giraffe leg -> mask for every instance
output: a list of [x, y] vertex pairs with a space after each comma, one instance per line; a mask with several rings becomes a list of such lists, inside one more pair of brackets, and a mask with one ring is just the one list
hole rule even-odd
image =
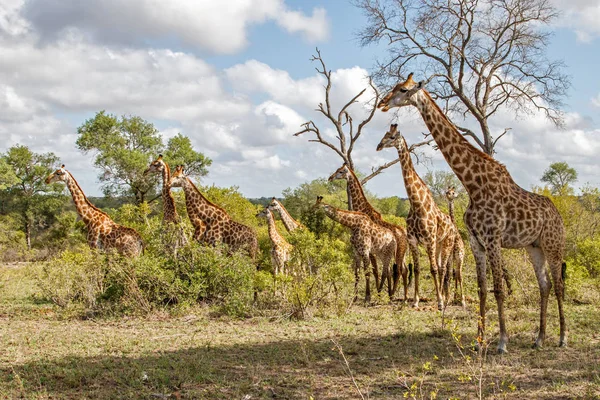
[[380, 279], [378, 270], [376, 257], [372, 254], [370, 254], [369, 257], [370, 262], [373, 270], [373, 274], [375, 279], [375, 285], [378, 291], [381, 291], [381, 288], [383, 284], [383, 280], [385, 276], [385, 271], [382, 270], [382, 274]]
[[560, 331], [560, 337], [559, 346], [562, 347], [566, 346], [567, 342], [567, 330], [563, 307], [564, 297], [564, 273], [566, 270], [566, 264], [562, 260], [562, 251], [558, 252], [554, 251], [545, 250], [545, 254], [547, 258], [554, 285], [555, 295], [556, 294], [559, 313]]
[[485, 335], [486, 302], [487, 293], [486, 268], [487, 264], [486, 259], [486, 254], [485, 250], [472, 233], [470, 236], [470, 245], [475, 259], [478, 284], [479, 306], [479, 311], [480, 315], [478, 323], [478, 344], [484, 343]]
[[369, 268], [370, 264], [370, 257], [366, 255], [362, 257], [363, 267], [364, 265], [365, 281], [365, 301], [366, 303], [370, 303], [371, 299], [370, 284], [370, 272]]
[[355, 277], [354, 296], [354, 300], [355, 302], [358, 298], [358, 287], [360, 275], [359, 274], [360, 267], [362, 262], [360, 256], [356, 253], [354, 256], [354, 267]]
[[413, 265], [414, 279], [415, 284], [414, 289], [414, 298], [413, 307], [417, 308], [419, 305], [419, 282], [420, 270], [419, 251], [418, 246], [415, 242], [410, 244], [410, 248], [414, 266]]
[[504, 274], [503, 261], [501, 253], [501, 249], [499, 244], [493, 243], [487, 250], [488, 260], [491, 266], [493, 277], [494, 293], [497, 304], [500, 336], [497, 350], [500, 355], [507, 352], [506, 348], [508, 340], [508, 336], [506, 328], [506, 323], [504, 311], [504, 301], [505, 297], [504, 284]]
[[441, 283], [438, 277], [439, 270], [438, 267], [438, 257], [436, 244], [434, 239], [430, 244], [428, 244], [426, 249], [428, 256], [430, 264], [430, 271], [432, 275], [434, 283], [436, 295], [437, 300], [438, 310], [442, 310], [444, 306]]
[[445, 306], [448, 304], [450, 295], [449, 290], [449, 283], [450, 277], [452, 252], [454, 245], [454, 238], [446, 238], [442, 244], [441, 257], [440, 264], [440, 280], [444, 302]]
[[542, 347], [545, 337], [548, 299], [551, 287], [551, 282], [545, 267], [546, 261], [545, 255], [539, 247], [527, 246], [526, 250], [533, 265], [540, 291], [540, 323], [538, 336], [533, 347], [538, 348]]
[[[455, 246], [454, 257], [453, 255], [454, 263], [454, 268], [455, 290], [455, 299], [458, 294], [458, 289], [460, 289], [460, 294], [461, 304], [463, 308], [466, 308], [466, 304], [464, 292], [463, 287], [462, 270], [464, 261], [464, 253], [459, 246]], [[459, 238], [458, 240], [463, 240]]]

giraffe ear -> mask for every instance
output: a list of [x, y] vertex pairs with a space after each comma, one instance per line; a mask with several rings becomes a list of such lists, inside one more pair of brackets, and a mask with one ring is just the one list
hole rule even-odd
[[390, 129], [393, 131], [397, 130], [398, 124], [391, 124]]

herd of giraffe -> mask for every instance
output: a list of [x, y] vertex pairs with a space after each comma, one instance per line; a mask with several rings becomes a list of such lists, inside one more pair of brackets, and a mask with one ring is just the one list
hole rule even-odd
[[[472, 145], [461, 135], [423, 87], [423, 82], [415, 82], [411, 74], [380, 101], [377, 107], [385, 112], [392, 108], [412, 106], [418, 110], [443, 156], [466, 190], [470, 200], [464, 216], [476, 265], [479, 300], [478, 339], [484, 338], [487, 290], [486, 267], [490, 267], [493, 278], [493, 291], [497, 304], [500, 334], [498, 352], [505, 353], [508, 339], [504, 309], [505, 292], [504, 283], [509, 284], [508, 274], [503, 262], [501, 248], [525, 248], [533, 265], [540, 290], [540, 324], [535, 346], [541, 347], [545, 338], [547, 304], [553, 281], [558, 305], [560, 325], [560, 346], [566, 345], [567, 329], [563, 310], [565, 265], [564, 260], [565, 232], [561, 216], [548, 198], [526, 191], [516, 184], [504, 166]], [[439, 310], [449, 303], [449, 277], [454, 275], [456, 300], [465, 307], [462, 278], [465, 247], [454, 220], [455, 188], [447, 188], [449, 215], [442, 212], [436, 204], [431, 192], [415, 170], [408, 145], [394, 123], [380, 141], [376, 151], [389, 147], [396, 147], [410, 204], [406, 228], [384, 221], [381, 215], [370, 205], [354, 172], [345, 163], [330, 176], [328, 180], [345, 179], [353, 210], [343, 210], [321, 202], [323, 197], [318, 197], [314, 207], [322, 209], [327, 216], [350, 229], [354, 257], [355, 279], [358, 286], [360, 266], [364, 268], [366, 284], [366, 301], [370, 299], [370, 275], [372, 270], [377, 290], [381, 291], [386, 282], [389, 296], [394, 296], [401, 275], [403, 280], [404, 300], [408, 300], [408, 288], [414, 275], [414, 307], [419, 306], [419, 246], [423, 246], [427, 253]], [[180, 221], [171, 192], [171, 187], [181, 187], [184, 192], [188, 216], [194, 228], [193, 239], [212, 245], [225, 242], [232, 251], [245, 250], [254, 260], [258, 250], [257, 234], [253, 229], [233, 220], [225, 210], [209, 201], [185, 174], [183, 166], [177, 166], [173, 173], [160, 155], [144, 173], [162, 173], [162, 194], [165, 224], [178, 226]], [[133, 229], [116, 224], [109, 216], [90, 203], [73, 177], [63, 166], [46, 179], [47, 183], [63, 181], [69, 189], [78, 212], [87, 227], [87, 240], [90, 247], [104, 249], [113, 248], [127, 256], [137, 256], [143, 252], [144, 244], [139, 234]], [[295, 220], [277, 199], [273, 199], [257, 216], [267, 220], [269, 236], [272, 244], [271, 257], [275, 274], [288, 273], [286, 267], [294, 247], [277, 231], [273, 211], [278, 212], [287, 231], [305, 228]], [[412, 269], [404, 262], [409, 248], [414, 265]], [[377, 260], [382, 261], [381, 277], [378, 272]], [[180, 245], [186, 237], [181, 233]], [[548, 263], [550, 274], [545, 270]]]

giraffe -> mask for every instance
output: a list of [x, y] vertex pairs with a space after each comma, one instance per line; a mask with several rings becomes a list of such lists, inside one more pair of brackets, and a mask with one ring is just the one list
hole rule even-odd
[[144, 244], [141, 237], [134, 229], [117, 224], [105, 213], [91, 203], [87, 198], [72, 174], [65, 169], [64, 163], [59, 169], [49, 175], [45, 180], [46, 184], [60, 181], [65, 183], [70, 192], [77, 211], [85, 224], [87, 229], [87, 241], [89, 246], [94, 249], [115, 249], [121, 254], [127, 257], [137, 257], [143, 252]]
[[[465, 251], [464, 243], [459, 233], [454, 214], [454, 201], [458, 196], [454, 187], [448, 187], [445, 193], [448, 203], [448, 214], [457, 231], [457, 235], [452, 252], [451, 261], [455, 262], [453, 272], [455, 284], [455, 301], [457, 298], [459, 288], [460, 288], [461, 304], [464, 309], [466, 307], [465, 296], [464, 296], [462, 276], [462, 268], [464, 263]], [[448, 265], [447, 271], [450, 271], [450, 265]]]
[[[183, 166], [177, 166], [172, 175], [169, 183], [171, 187], [182, 187], [186, 200], [186, 206], [189, 218], [195, 228], [194, 240], [200, 240], [201, 239], [211, 245], [222, 243], [229, 245], [232, 251], [243, 250], [247, 252], [253, 260], [255, 259], [258, 251], [258, 242], [256, 233], [252, 228], [232, 220], [225, 210], [207, 200], [192, 182], [189, 177], [185, 175]], [[202, 227], [206, 227], [206, 231], [202, 231]]]
[[285, 267], [290, 258], [291, 253], [293, 246], [287, 242], [283, 236], [278, 232], [273, 214], [269, 207], [267, 206], [255, 216], [267, 219], [269, 236], [272, 245], [271, 250], [271, 257], [275, 275], [282, 273], [286, 273]]
[[158, 158], [151, 163], [148, 168], [144, 171], [144, 175], [151, 173], [161, 173], [162, 177], [162, 185], [161, 194], [163, 202], [163, 223], [166, 228], [170, 229], [174, 226], [178, 228], [178, 237], [175, 241], [174, 245], [176, 253], [178, 245], [185, 245], [187, 241], [181, 222], [180, 218], [176, 210], [175, 201], [169, 185], [171, 174], [169, 166], [163, 159], [162, 154], [159, 154]]
[[404, 138], [397, 129], [397, 125], [393, 124], [381, 140], [376, 151], [389, 147], [395, 147], [398, 153], [404, 181], [411, 207], [407, 219], [407, 234], [414, 265], [415, 285], [414, 307], [419, 307], [419, 277], [420, 273], [419, 260], [419, 244], [423, 245], [426, 249], [429, 260], [431, 273], [433, 278], [439, 310], [444, 308], [444, 297], [447, 293], [445, 282], [446, 267], [457, 237], [457, 231], [449, 216], [440, 211], [429, 189], [415, 170], [408, 147]]
[[268, 206], [271, 211], [275, 211], [279, 212], [282, 221], [287, 231], [291, 233], [295, 230], [300, 228], [304, 228], [304, 225], [294, 219], [285, 208], [281, 202], [274, 197], [273, 197], [271, 201]]
[[[558, 305], [560, 326], [560, 346], [566, 346], [567, 330], [563, 308], [564, 292], [564, 272], [566, 268], [564, 261], [565, 233], [562, 218], [549, 198], [526, 191], [516, 184], [504, 165], [472, 145], [455, 127], [423, 87], [423, 82], [414, 82], [411, 73], [405, 81], [397, 85], [378, 105], [384, 112], [394, 107], [415, 106], [420, 113], [444, 157], [467, 191], [471, 202], [463, 215], [470, 234], [470, 243], [476, 262], [478, 280], [480, 320], [478, 326], [479, 337], [481, 341], [485, 331], [486, 275], [486, 260], [490, 265], [493, 277], [494, 293], [497, 305], [500, 335], [497, 352], [504, 353], [508, 342], [504, 310], [505, 293], [503, 283], [504, 264], [500, 248], [525, 248], [533, 265], [540, 292], [540, 327], [534, 347], [542, 347], [545, 338], [547, 305], [549, 294], [553, 282]], [[552, 281], [545, 266], [547, 261]]]
[[[406, 231], [403, 227], [384, 221], [381, 215], [368, 201], [358, 178], [348, 165], [345, 163], [340, 167], [327, 180], [332, 181], [338, 179], [343, 179], [347, 181], [352, 206], [354, 211], [362, 212], [368, 215], [374, 222], [391, 230], [394, 234], [397, 247], [396, 251], [393, 286], [391, 291], [392, 295], [395, 293], [397, 285], [399, 272], [400, 267], [404, 285], [404, 301], [407, 301], [408, 284], [408, 269], [405, 263], [405, 255], [408, 247]], [[371, 262], [375, 271], [377, 267], [375, 258], [371, 256]], [[384, 278], [383, 275], [378, 290], [380, 291], [383, 285]], [[375, 273], [376, 282], [377, 284], [377, 273]]]
[[382, 260], [382, 270], [386, 274], [388, 282], [388, 288], [392, 288], [391, 277], [389, 270], [390, 261], [395, 260], [396, 244], [394, 234], [390, 229], [377, 224], [366, 214], [361, 212], [344, 210], [336, 208], [328, 204], [322, 203], [323, 196], [318, 196], [314, 207], [321, 208], [329, 218], [351, 229], [351, 236], [350, 241], [353, 247], [355, 276], [355, 293], [357, 293], [357, 288], [359, 280], [359, 271], [362, 263], [365, 272], [366, 286], [365, 302], [370, 302], [370, 274], [369, 270], [370, 262], [370, 254]]

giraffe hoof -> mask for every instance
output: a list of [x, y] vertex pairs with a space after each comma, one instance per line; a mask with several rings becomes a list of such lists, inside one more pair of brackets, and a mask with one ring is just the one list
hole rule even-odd
[[502, 355], [507, 354], [508, 352], [505, 347], [500, 347], [500, 345], [497, 349], [497, 354]]
[[567, 344], [565, 340], [561, 340], [559, 343], [559, 347], [567, 347]]

